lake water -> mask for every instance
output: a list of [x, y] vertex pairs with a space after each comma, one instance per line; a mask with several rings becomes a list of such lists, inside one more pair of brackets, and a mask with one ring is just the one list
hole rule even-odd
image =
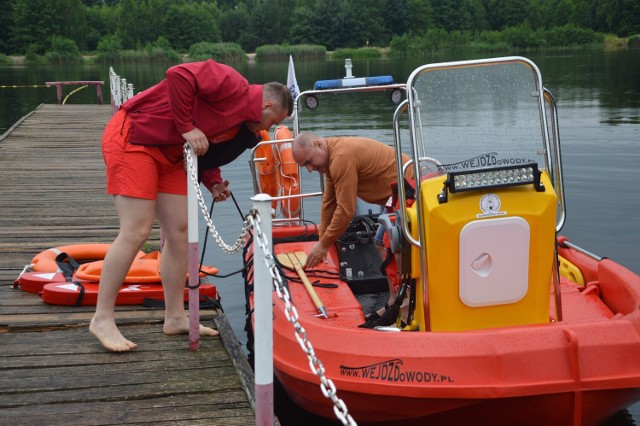
[[[555, 96], [558, 106], [567, 210], [566, 224], [561, 232], [574, 243], [600, 256], [608, 257], [640, 274], [640, 253], [637, 247], [640, 239], [640, 55], [637, 50], [620, 52], [583, 51], [532, 53], [526, 56], [535, 62], [541, 70], [544, 84]], [[387, 99], [373, 97], [363, 103], [350, 105], [346, 108], [326, 102], [305, 122], [307, 111], [303, 111], [304, 130], [316, 131], [324, 135], [337, 134], [363, 135], [392, 143], [391, 121], [394, 107]], [[108, 65], [46, 66], [0, 65], [0, 85], [42, 85], [47, 81], [70, 80], [105, 80], [104, 97], [109, 102]], [[42, 103], [57, 103], [55, 88], [20, 87], [16, 88], [0, 88], [0, 135], [16, 121]], [[426, 63], [477, 58], [472, 56], [446, 56], [354, 61], [353, 73], [356, 77], [386, 75], [392, 75], [397, 82], [405, 82], [414, 68]], [[241, 343], [246, 344], [244, 296], [241, 275], [215, 281], [222, 295], [223, 306]], [[295, 64], [298, 83], [301, 90], [311, 89], [316, 80], [345, 77], [344, 61], [300, 61]], [[232, 164], [223, 168], [223, 176], [231, 181], [231, 187], [243, 213], [249, 211], [252, 189], [246, 153]], [[116, 72], [134, 84], [136, 92], [151, 86], [163, 78], [166, 65], [115, 65]], [[252, 83], [286, 80], [288, 62], [242, 64], [236, 67]], [[242, 220], [232, 202], [216, 204], [213, 211], [214, 223], [227, 243], [238, 237]], [[243, 266], [239, 255], [224, 254], [209, 237], [204, 262], [216, 266], [225, 274], [238, 270]], [[89, 87], [69, 97], [66, 103], [96, 103], [95, 88]], [[305, 206], [310, 213], [306, 218], [317, 221], [318, 204], [310, 201]], [[636, 404], [630, 410], [636, 422], [640, 421], [640, 405]], [[314, 186], [318, 178], [314, 177], [308, 180]], [[205, 230], [201, 229], [201, 243]]]

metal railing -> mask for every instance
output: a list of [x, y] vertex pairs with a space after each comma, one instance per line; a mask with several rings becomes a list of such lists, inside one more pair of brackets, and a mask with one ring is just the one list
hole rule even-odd
[[111, 98], [112, 114], [118, 111], [119, 107], [127, 100], [134, 96], [134, 88], [132, 84], [127, 82], [126, 78], [122, 78], [114, 71], [113, 67], [109, 67], [109, 72], [110, 88]]

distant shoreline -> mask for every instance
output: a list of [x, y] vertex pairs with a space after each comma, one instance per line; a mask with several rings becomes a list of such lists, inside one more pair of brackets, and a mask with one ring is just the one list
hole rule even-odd
[[[9, 55], [8, 57], [12, 63], [17, 65], [26, 63], [26, 56]], [[247, 53], [246, 55], [249, 62], [255, 61], [256, 53]], [[93, 59], [96, 55], [81, 55], [85, 61], [89, 61]], [[184, 54], [186, 55], [182, 55], [183, 61], [188, 59], [188, 55]]]
[[[628, 38], [623, 39], [607, 40], [603, 41], [602, 48], [605, 50], [617, 50], [636, 49], [640, 48], [640, 36], [636, 36], [631, 43]], [[7, 55], [6, 57], [10, 60], [10, 64], [19, 65], [27, 64], [26, 56], [22, 55]], [[248, 62], [253, 63], [256, 61], [256, 52], [251, 53], [245, 53]], [[383, 57], [390, 55], [390, 47], [384, 47], [382, 48], [377, 48]], [[94, 54], [86, 54], [81, 56], [84, 61], [89, 63], [97, 56]], [[183, 62], [189, 62], [189, 56], [186, 52], [182, 54], [179, 54]], [[327, 59], [331, 59], [335, 52], [327, 50], [325, 54]], [[554, 50], [554, 47], [549, 49]]]
[[[27, 63], [26, 56], [14, 55], [8, 55], [7, 57], [11, 60], [11, 64], [18, 65], [22, 65]], [[256, 61], [256, 53], [246, 53], [246, 55], [248, 62], [252, 63]], [[91, 60], [95, 58], [96, 55], [82, 55], [83, 60], [86, 62], [91, 62]], [[189, 58], [189, 54], [183, 54], [181, 55], [183, 62], [187, 62]], [[326, 58], [331, 58], [334, 53], [333, 51], [326, 51]], [[388, 53], [388, 49], [379, 49], [382, 51], [383, 55]]]

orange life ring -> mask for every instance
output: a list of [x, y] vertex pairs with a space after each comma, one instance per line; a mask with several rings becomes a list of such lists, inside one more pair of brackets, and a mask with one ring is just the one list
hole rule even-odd
[[[299, 168], [292, 155], [292, 146], [291, 142], [288, 142], [276, 145], [275, 151], [277, 160], [279, 164], [278, 173], [278, 193], [283, 196], [296, 195], [300, 194], [300, 189]], [[300, 199], [281, 200], [281, 207], [284, 218], [299, 217], [300, 211]], [[292, 135], [287, 126], [281, 125], [274, 130], [274, 139], [278, 140], [291, 139]]]
[[[56, 259], [60, 254], [65, 253], [70, 257], [79, 262], [94, 261], [104, 259], [111, 244], [77, 244], [50, 248], [41, 252], [34, 257], [31, 262], [31, 270], [38, 272], [60, 272]], [[140, 257], [145, 253], [139, 252]]]
[[[51, 273], [62, 272], [55, 260], [60, 254], [65, 253], [81, 264], [74, 275], [75, 279], [96, 282], [100, 281], [103, 261], [111, 244], [78, 244], [51, 248], [36, 255], [31, 262], [30, 269], [35, 272], [46, 272]], [[160, 257], [159, 251], [146, 254], [142, 251], [138, 251], [124, 282], [129, 283], [144, 283], [161, 282], [159, 271]], [[202, 265], [201, 270], [204, 274], [217, 274], [218, 268]]]
[[[124, 280], [124, 283], [161, 283], [160, 269], [161, 255], [161, 251], [154, 251], [135, 258]], [[95, 282], [99, 282], [103, 266], [103, 260], [84, 264], [79, 267], [75, 274], [77, 279]], [[200, 276], [208, 274], [212, 275], [218, 273], [218, 268], [203, 265], [199, 268], [202, 272]]]
[[[255, 155], [258, 158], [263, 158], [266, 160], [256, 163], [256, 170], [258, 174], [259, 192], [268, 194], [274, 197], [278, 195], [277, 168], [274, 153], [274, 149], [272, 144], [263, 144], [265, 145], [260, 145], [256, 148]], [[261, 130], [262, 141], [270, 141], [269, 132], [265, 130]], [[277, 208], [277, 201], [272, 201], [272, 208]]]

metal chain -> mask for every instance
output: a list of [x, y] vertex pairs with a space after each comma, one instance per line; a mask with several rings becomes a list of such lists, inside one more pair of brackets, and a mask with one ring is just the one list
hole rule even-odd
[[237, 253], [241, 250], [246, 237], [249, 231], [249, 221], [246, 219], [244, 220], [240, 235], [232, 246], [230, 246], [225, 243], [213, 224], [202, 195], [194, 166], [192, 156], [188, 154], [191, 149], [189, 144], [185, 142], [184, 149], [184, 154], [185, 164], [190, 176], [191, 181], [194, 186], [199, 205], [212, 236], [223, 251], [230, 254]]
[[301, 347], [308, 357], [311, 371], [319, 377], [321, 383], [320, 387], [324, 396], [331, 399], [334, 404], [333, 410], [335, 415], [344, 425], [357, 426], [357, 424], [348, 412], [346, 405], [337, 395], [335, 386], [333, 382], [325, 376], [325, 370], [322, 363], [316, 356], [313, 348], [307, 337], [306, 331], [298, 321], [299, 317], [296, 309], [291, 302], [290, 295], [287, 288], [285, 287], [279, 274], [272, 254], [269, 249], [269, 244], [266, 236], [260, 228], [260, 217], [256, 211], [252, 211], [248, 216], [248, 220], [255, 231], [254, 237], [260, 248], [265, 254], [265, 263], [269, 270], [272, 280], [275, 284], [275, 289], [279, 299], [283, 301], [285, 305], [285, 315], [288, 321], [293, 324], [296, 333], [295, 336]]

